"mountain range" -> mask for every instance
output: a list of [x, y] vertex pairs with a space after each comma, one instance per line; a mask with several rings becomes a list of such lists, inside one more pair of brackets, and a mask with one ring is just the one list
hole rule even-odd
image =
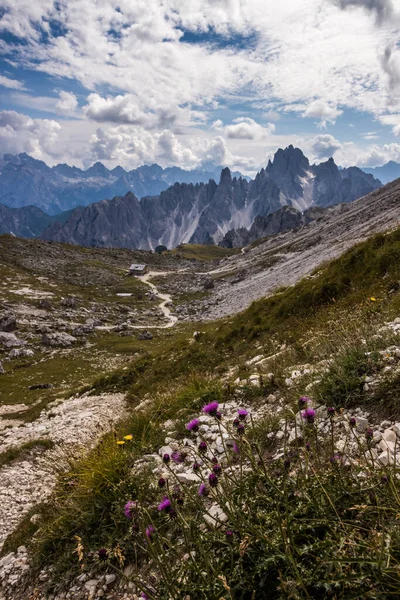
[[[110, 171], [99, 161], [85, 171], [63, 163], [50, 168], [45, 162], [37, 160], [25, 153], [16, 155], [6, 154], [0, 161], [0, 203], [11, 208], [18, 208], [34, 205], [50, 215], [54, 215], [81, 206], [85, 206], [103, 199], [125, 194], [130, 190], [138, 197], [158, 195], [176, 182], [194, 183], [207, 182], [211, 179], [219, 178], [222, 167], [210, 165], [203, 170], [186, 171], [178, 167], [163, 168], [156, 164], [127, 171], [119, 165]], [[234, 173], [240, 178], [240, 173]]]
[[384, 184], [391, 182], [400, 177], [400, 164], [394, 161], [390, 161], [382, 166], [373, 168], [365, 167], [362, 168], [363, 171], [372, 175], [377, 178]]
[[55, 215], [49, 215], [37, 207], [32, 205], [21, 208], [10, 208], [0, 204], [0, 234], [11, 233], [19, 237], [33, 238], [38, 237], [48, 226], [56, 221], [63, 223], [67, 220], [72, 211], [68, 211]]
[[[276, 151], [273, 160], [250, 181], [242, 177], [233, 176], [228, 168], [223, 169], [218, 184], [212, 179], [207, 183], [176, 183], [158, 195], [143, 197], [141, 202], [132, 192], [75, 209], [64, 223], [53, 222], [42, 235], [43, 239], [65, 242], [86, 246], [116, 247], [152, 249], [161, 244], [171, 248], [183, 243], [218, 244], [226, 245], [233, 236], [232, 230], [251, 228], [257, 217], [268, 218], [271, 214], [281, 211], [280, 227], [287, 227], [285, 223], [298, 213], [302, 219], [312, 218], [312, 210], [302, 216], [309, 208], [323, 208], [352, 201], [380, 187], [380, 181], [356, 167], [339, 169], [332, 158], [318, 165], [311, 165], [301, 150], [292, 146]], [[291, 207], [292, 211], [282, 211], [283, 207]]]

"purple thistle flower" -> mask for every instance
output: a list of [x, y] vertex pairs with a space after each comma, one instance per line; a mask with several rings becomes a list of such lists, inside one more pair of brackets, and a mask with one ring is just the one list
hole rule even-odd
[[336, 454], [332, 456], [331, 455], [330, 460], [329, 458], [331, 464], [337, 464], [341, 459], [340, 455], [338, 454]]
[[144, 600], [149, 600], [149, 598], [147, 594], [143, 592], [142, 592], [140, 597]]
[[199, 487], [198, 491], [198, 495], [201, 496], [207, 496], [209, 493], [208, 489], [206, 485], [207, 484], [202, 483]]
[[150, 525], [146, 527], [145, 534], [148, 539], [151, 540], [155, 532], [154, 526]]
[[166, 465], [167, 464], [170, 462], [170, 455], [167, 453], [166, 452], [163, 456], [163, 461]]
[[335, 414], [336, 410], [334, 407], [328, 407], [327, 410], [328, 416], [331, 417]]
[[240, 450], [236, 442], [234, 442], [232, 446], [232, 450], [235, 454], [239, 454], [240, 452]]
[[128, 501], [124, 507], [124, 513], [127, 518], [131, 519], [133, 515], [137, 508], [137, 506], [136, 502], [132, 501]]
[[386, 475], [382, 475], [381, 478], [381, 483], [385, 485], [386, 484], [389, 482], [389, 477]]
[[166, 483], [166, 479], [162, 477], [160, 477], [158, 481], [158, 486], [161, 488], [165, 487]]
[[186, 455], [183, 453], [175, 451], [171, 455], [172, 460], [177, 464], [180, 464], [184, 462], [185, 460]]
[[206, 452], [207, 448], [207, 445], [205, 441], [201, 441], [198, 447], [199, 452], [203, 452], [202, 453]]
[[306, 396], [301, 396], [298, 401], [298, 405], [300, 409], [304, 409], [307, 405], [310, 400], [310, 398]]
[[217, 456], [216, 458], [214, 455], [211, 459], [211, 461], [213, 464], [217, 464], [218, 462]]
[[216, 487], [218, 484], [218, 479], [217, 475], [213, 472], [211, 473], [210, 473], [208, 477], [209, 485], [212, 487]]
[[162, 501], [158, 506], [158, 511], [163, 511], [167, 512], [167, 513], [171, 511], [172, 507], [171, 501], [170, 501], [168, 497], [165, 496]]
[[368, 428], [365, 433], [365, 436], [368, 442], [370, 442], [372, 440], [374, 433], [373, 429], [372, 428]]
[[238, 418], [235, 418], [233, 422], [233, 427], [237, 428], [240, 422]]
[[226, 531], [225, 536], [226, 534], [227, 539], [231, 539], [233, 536], [233, 532], [231, 530], [227, 530], [229, 531]]
[[314, 423], [315, 417], [315, 411], [313, 408], [309, 407], [310, 408], [307, 408], [303, 411], [302, 416], [305, 421], [310, 424]]
[[349, 423], [351, 427], [355, 427], [356, 425], [356, 419], [353, 415], [353, 417], [350, 417], [349, 422]]
[[196, 462], [193, 463], [193, 467], [192, 467], [194, 472], [197, 472], [200, 468], [200, 464]]
[[211, 416], [216, 416], [217, 414], [219, 405], [218, 402], [211, 402], [203, 407], [202, 412]]
[[306, 442], [305, 447], [307, 451], [310, 451], [311, 450], [311, 446], [310, 442]]
[[239, 435], [243, 435], [245, 432], [245, 425], [243, 423], [239, 423], [238, 428], [237, 426], [237, 431]]
[[219, 475], [220, 474], [222, 470], [221, 465], [217, 464], [216, 463], [213, 467], [213, 472], [217, 475]]
[[108, 556], [108, 552], [107, 549], [103, 548], [100, 548], [97, 553], [100, 560], [106, 560]]
[[238, 409], [237, 412], [239, 416], [239, 419], [243, 421], [244, 420], [245, 420], [249, 413], [248, 412], [246, 409]]
[[199, 429], [199, 420], [197, 419], [193, 419], [186, 425], [186, 429], [192, 432], [197, 432]]

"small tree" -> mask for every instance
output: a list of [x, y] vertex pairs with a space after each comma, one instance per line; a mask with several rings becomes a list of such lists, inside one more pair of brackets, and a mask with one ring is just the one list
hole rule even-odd
[[155, 248], [155, 252], [159, 254], [160, 254], [165, 251], [167, 251], [167, 247], [164, 245], [159, 245]]

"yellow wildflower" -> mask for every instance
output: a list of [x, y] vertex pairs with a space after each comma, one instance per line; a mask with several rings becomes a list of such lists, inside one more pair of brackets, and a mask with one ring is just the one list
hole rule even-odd
[[116, 442], [118, 443], [116, 444], [120, 445], [124, 445], [125, 443], [125, 442], [121, 440]]
[[125, 437], [122, 439], [127, 440], [129, 441], [133, 439], [133, 435], [129, 434], [130, 435], [123, 436]]
[[370, 300], [374, 302], [376, 302], [376, 298], [375, 297], [371, 297]]

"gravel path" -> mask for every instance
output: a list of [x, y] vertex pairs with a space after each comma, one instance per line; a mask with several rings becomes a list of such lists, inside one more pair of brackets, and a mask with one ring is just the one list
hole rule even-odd
[[[64, 453], [73, 447], [85, 446], [85, 451], [94, 445], [101, 434], [110, 428], [123, 414], [125, 410], [124, 394], [109, 394], [98, 396], [84, 396], [52, 403], [35, 422], [4, 430], [0, 434], [0, 453], [12, 447], [18, 447], [31, 440], [46, 439], [55, 442], [55, 447], [41, 452], [30, 451], [26, 457], [0, 469], [0, 549], [8, 536], [32, 507], [46, 499], [53, 490]], [[2, 407], [5, 417], [7, 411]]]

